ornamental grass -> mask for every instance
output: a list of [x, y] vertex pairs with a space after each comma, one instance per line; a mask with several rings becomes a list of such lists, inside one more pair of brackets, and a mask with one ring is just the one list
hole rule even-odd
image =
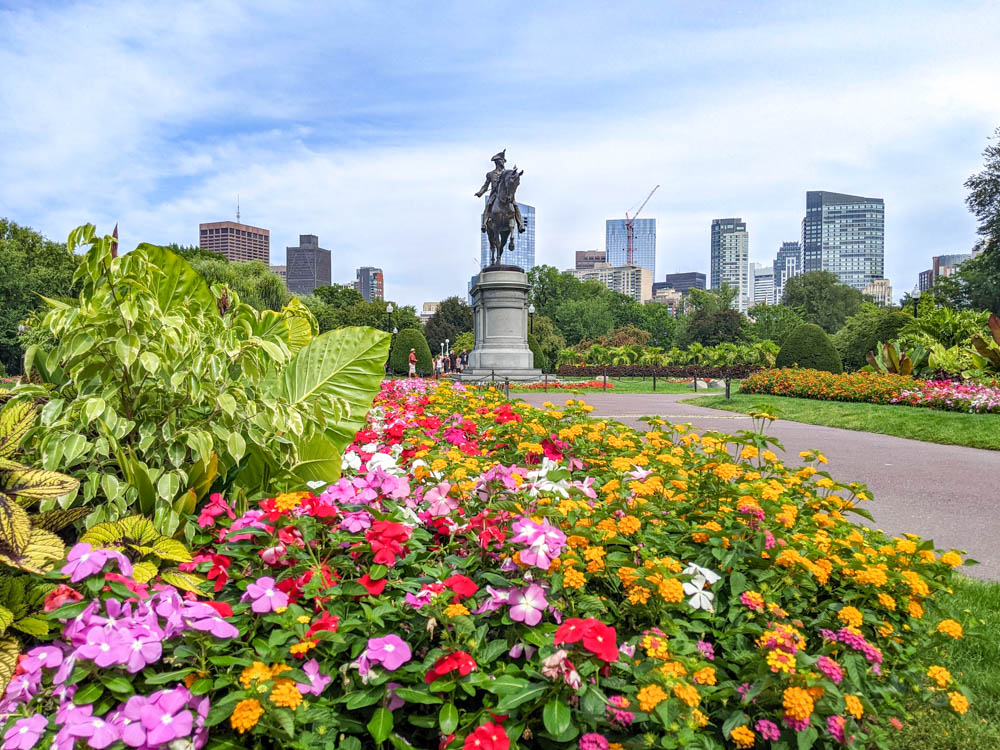
[[200, 596], [184, 596], [155, 580], [137, 583], [128, 557], [78, 549], [66, 567], [82, 600], [64, 594], [50, 603], [51, 634], [27, 651], [3, 700], [5, 747], [164, 747], [182, 740], [194, 747], [299, 748], [578, 748], [586, 750], [663, 747], [892, 747], [903, 696], [917, 695], [941, 710], [966, 712], [969, 697], [936, 656], [973, 624], [948, 609], [948, 592], [962, 558], [911, 535], [889, 538], [851, 520], [867, 497], [864, 486], [837, 481], [824, 470], [822, 454], [807, 451], [803, 466], [786, 466], [763, 434], [702, 434], [652, 418], [644, 432], [592, 417], [582, 400], [537, 409], [458, 384], [396, 381], [384, 384], [365, 425], [343, 457], [344, 474], [335, 482], [237, 507], [219, 495], [189, 523], [195, 555], [188, 574], [209, 577]]

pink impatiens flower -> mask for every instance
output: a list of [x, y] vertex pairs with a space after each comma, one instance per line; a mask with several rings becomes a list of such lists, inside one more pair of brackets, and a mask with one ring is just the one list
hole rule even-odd
[[380, 663], [387, 671], [394, 671], [410, 660], [412, 655], [409, 645], [394, 633], [380, 638], [369, 639], [365, 655], [369, 662]]
[[544, 589], [535, 582], [522, 590], [515, 590], [510, 596], [510, 618], [516, 622], [521, 622], [529, 626], [534, 626], [539, 623], [548, 604]]
[[289, 601], [288, 596], [277, 588], [274, 579], [270, 577], [260, 577], [253, 583], [249, 584], [243, 598], [244, 602], [248, 598], [252, 600], [251, 610], [260, 614], [274, 611], [279, 608], [287, 606]]
[[48, 724], [48, 720], [41, 714], [37, 713], [29, 717], [20, 719], [13, 724], [4, 735], [4, 750], [31, 750], [37, 743]]
[[155, 701], [151, 701], [140, 709], [141, 723], [146, 732], [146, 743], [150, 745], [160, 745], [191, 735], [194, 718], [191, 711], [187, 710], [187, 704], [190, 699], [190, 694], [183, 686], [173, 690], [160, 694]]
[[552, 560], [560, 555], [566, 542], [566, 536], [561, 530], [549, 523], [548, 519], [543, 519], [542, 523], [537, 523], [528, 518], [521, 517], [511, 526], [515, 534], [510, 542], [528, 545], [526, 549], [520, 550], [519, 555], [522, 563], [545, 570], [549, 569]]
[[451, 486], [448, 482], [442, 482], [435, 487], [430, 489], [424, 494], [424, 498], [430, 504], [428, 509], [432, 517], [437, 517], [446, 516], [458, 507], [458, 501], [448, 496]]
[[126, 576], [132, 574], [132, 567], [130, 561], [122, 554], [116, 550], [95, 549], [88, 543], [79, 543], [72, 548], [67, 556], [67, 563], [60, 571], [65, 575], [70, 575], [70, 583], [76, 583], [90, 576], [100, 572], [106, 563], [112, 559], [117, 561], [120, 572]]

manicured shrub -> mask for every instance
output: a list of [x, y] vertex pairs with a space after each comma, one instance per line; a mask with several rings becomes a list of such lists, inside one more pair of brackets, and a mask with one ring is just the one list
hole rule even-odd
[[793, 330], [787, 337], [778, 354], [775, 364], [778, 368], [795, 367], [814, 369], [835, 373], [841, 373], [843, 368], [840, 356], [825, 332], [818, 324], [806, 323]]
[[529, 347], [534, 356], [533, 362], [535, 368], [547, 373], [552, 371], [552, 367], [550, 362], [543, 351], [534, 335], [529, 334], [527, 339]]
[[421, 331], [413, 328], [408, 328], [401, 331], [395, 336], [389, 361], [392, 372], [396, 374], [404, 375], [408, 374], [408, 358], [410, 349], [414, 348], [417, 358], [416, 372], [423, 376], [432, 374], [432, 363], [430, 350], [426, 339]]

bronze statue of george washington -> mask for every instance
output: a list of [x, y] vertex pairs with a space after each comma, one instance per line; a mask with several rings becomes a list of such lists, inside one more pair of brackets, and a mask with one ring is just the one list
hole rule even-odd
[[[487, 221], [497, 199], [499, 182], [503, 175], [506, 161], [505, 149], [491, 158], [495, 165], [494, 169], [486, 174], [484, 183], [480, 190], [475, 193], [475, 197], [481, 197], [489, 190], [490, 194], [482, 215], [481, 232], [487, 232]], [[526, 229], [516, 201], [513, 206], [514, 216], [519, 233], [523, 233]]]

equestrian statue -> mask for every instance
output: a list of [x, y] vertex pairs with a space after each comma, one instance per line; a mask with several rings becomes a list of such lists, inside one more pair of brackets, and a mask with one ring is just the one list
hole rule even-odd
[[481, 231], [487, 234], [490, 245], [490, 265], [500, 265], [505, 243], [509, 251], [513, 252], [515, 239], [514, 230], [515, 224], [519, 233], [523, 233], [526, 228], [515, 199], [515, 195], [523, 170], [504, 168], [506, 161], [504, 150], [491, 157], [496, 167], [487, 174], [483, 186], [475, 195], [480, 198], [488, 189], [490, 193], [482, 217]]

